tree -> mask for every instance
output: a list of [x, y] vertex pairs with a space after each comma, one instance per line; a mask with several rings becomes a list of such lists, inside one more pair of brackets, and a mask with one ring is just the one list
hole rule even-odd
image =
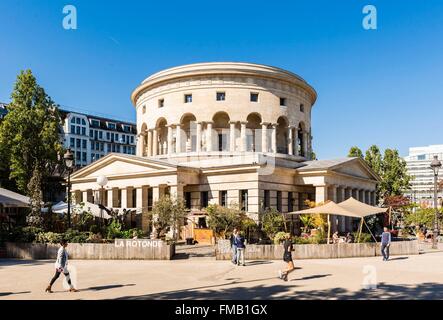
[[350, 148], [348, 155], [348, 157], [358, 157], [363, 158], [363, 154], [360, 148], [356, 147], [358, 146], [354, 146]]
[[234, 206], [229, 208], [221, 206], [214, 204], [210, 204], [206, 210], [208, 214], [208, 225], [214, 232], [217, 236], [223, 239], [227, 238], [229, 232], [235, 228], [239, 228], [243, 225], [243, 221], [247, 225], [249, 221], [246, 218], [245, 213]]
[[384, 198], [391, 196], [398, 196], [402, 195], [404, 191], [410, 189], [410, 177], [407, 172], [405, 160], [400, 157], [397, 150], [393, 149], [386, 149], [384, 154], [381, 171], [382, 171], [382, 180], [380, 184], [380, 195]]
[[[4, 171], [7, 167], [9, 179], [13, 181], [19, 191], [32, 197], [37, 194], [27, 188], [35, 170], [39, 170], [42, 191], [48, 186], [47, 180], [62, 164], [62, 160], [59, 155], [64, 153], [59, 136], [59, 128], [61, 124], [59, 112], [53, 101], [37, 83], [35, 78], [30, 70], [20, 72], [18, 76], [11, 95], [12, 101], [8, 107], [8, 113], [0, 125], [0, 162]], [[37, 187], [34, 181], [32, 186]]]
[[41, 188], [42, 180], [42, 175], [40, 169], [37, 165], [34, 168], [32, 175], [27, 187], [30, 195], [30, 201], [31, 211], [29, 215], [28, 220], [30, 226], [39, 227], [41, 228], [43, 223], [43, 219], [41, 214], [41, 210], [43, 201], [43, 196]]
[[271, 240], [273, 240], [276, 234], [281, 231], [285, 231], [286, 233], [286, 223], [285, 218], [281, 213], [277, 211], [273, 208], [267, 210], [263, 213], [261, 215], [262, 229]]
[[168, 195], [166, 195], [161, 197], [154, 205], [152, 212], [149, 214], [153, 222], [154, 227], [156, 231], [156, 238], [162, 238], [172, 227], [173, 233], [173, 237], [175, 241], [177, 238], [177, 231], [184, 223], [184, 219], [186, 218], [187, 214], [186, 208], [182, 199], [172, 198]]
[[379, 147], [375, 145], [373, 145], [366, 151], [364, 159], [369, 166], [377, 175], [381, 176], [382, 174], [382, 164], [383, 166], [382, 156]]

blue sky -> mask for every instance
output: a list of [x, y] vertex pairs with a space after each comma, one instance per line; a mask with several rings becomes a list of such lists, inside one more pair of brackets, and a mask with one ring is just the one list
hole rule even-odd
[[[135, 111], [129, 99], [130, 94], [137, 84], [150, 74], [165, 68], [183, 64], [208, 61], [242, 61], [274, 65], [297, 73], [314, 86], [319, 96], [312, 113], [314, 149], [320, 159], [346, 156], [350, 146], [357, 145], [364, 149], [373, 144], [397, 149], [405, 156], [409, 147], [414, 146], [443, 143], [442, 127], [443, 109], [443, 0], [329, 1], [311, 0], [273, 1], [91, 1], [61, 1], [57, 0], [35, 1], [19, 1], [1, 0], [0, 5], [1, 20], [0, 25], [0, 101], [8, 103], [16, 75], [21, 69], [30, 68], [51, 97], [61, 105], [75, 110], [116, 117], [126, 120], [135, 120]], [[364, 30], [362, 26], [362, 8], [368, 4], [376, 5], [378, 14], [378, 30]], [[78, 30], [66, 30], [62, 28], [63, 8], [67, 4], [75, 5], [78, 12]]]

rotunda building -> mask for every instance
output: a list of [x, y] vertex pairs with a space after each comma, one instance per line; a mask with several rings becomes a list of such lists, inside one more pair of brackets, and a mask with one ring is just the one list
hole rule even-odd
[[160, 158], [188, 156], [211, 157], [215, 153], [234, 154], [240, 152], [254, 152], [284, 155], [300, 161], [311, 159], [311, 111], [317, 96], [315, 90], [305, 81], [295, 74], [276, 67], [246, 63], [218, 62], [193, 64], [168, 69], [154, 74], [144, 80], [133, 92], [131, 98], [136, 109], [138, 131], [142, 138], [138, 140], [137, 155]]
[[[329, 200], [340, 202], [352, 197], [368, 204], [376, 204], [375, 191], [379, 178], [361, 158], [344, 158], [325, 160], [312, 159], [312, 129], [311, 112], [317, 97], [316, 91], [297, 74], [275, 67], [250, 63], [215, 62], [184, 65], [160, 71], [143, 80], [130, 95], [136, 111], [138, 137], [136, 155], [110, 154], [74, 173], [71, 179], [74, 200], [91, 206], [98, 201], [110, 209], [136, 213], [137, 226], [148, 232], [152, 229], [149, 213], [161, 197], [167, 195], [182, 199], [189, 211], [188, 221], [193, 221], [181, 231], [181, 238], [192, 236], [202, 243], [209, 239], [206, 227], [206, 208], [210, 205], [239, 208], [256, 221], [260, 221], [260, 213], [272, 209], [285, 214], [307, 207], [307, 200], [319, 203]], [[337, 217], [332, 219], [332, 231], [353, 231], [352, 218]], [[288, 215], [295, 233], [300, 230], [294, 215]], [[108, 183], [104, 187], [97, 185], [97, 177], [106, 176]]]

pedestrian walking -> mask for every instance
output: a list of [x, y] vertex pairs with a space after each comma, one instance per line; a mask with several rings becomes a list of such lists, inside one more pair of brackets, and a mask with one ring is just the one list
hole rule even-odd
[[238, 232], [237, 233], [237, 234], [234, 241], [235, 241], [237, 253], [236, 262], [237, 260], [237, 265], [240, 266], [240, 265], [245, 266], [245, 240], [243, 236]]
[[288, 277], [289, 273], [290, 273], [295, 270], [295, 269], [292, 257], [293, 246], [292, 242], [290, 238], [290, 234], [288, 232], [285, 237], [285, 241], [283, 243], [284, 248], [283, 261], [287, 263], [287, 269], [283, 271], [281, 270], [278, 271], [279, 275], [279, 278], [285, 281], [288, 281]]
[[52, 286], [54, 283], [59, 277], [61, 273], [63, 273], [70, 287], [69, 291], [72, 292], [77, 292], [78, 290], [74, 288], [74, 287], [71, 282], [70, 275], [67, 267], [68, 265], [68, 253], [66, 249], [68, 243], [67, 241], [63, 239], [60, 243], [60, 248], [58, 249], [56, 262], [55, 263], [55, 269], [56, 269], [54, 277], [53, 277], [45, 291], [51, 293], [52, 293]]
[[391, 233], [389, 232], [387, 227], [384, 227], [384, 231], [381, 236], [381, 252], [383, 256], [383, 261], [388, 261], [389, 257], [389, 249], [391, 242]]
[[230, 238], [230, 242], [231, 250], [232, 254], [231, 261], [233, 264], [237, 264], [237, 249], [236, 245], [235, 240], [236, 237], [238, 232], [237, 228], [234, 228]]

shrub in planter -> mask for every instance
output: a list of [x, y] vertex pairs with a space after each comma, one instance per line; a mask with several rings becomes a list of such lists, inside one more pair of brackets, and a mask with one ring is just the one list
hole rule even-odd
[[287, 234], [288, 233], [284, 232], [280, 231], [282, 232], [277, 232], [275, 235], [273, 241], [274, 239], [274, 244], [278, 244], [282, 243], [285, 239]]
[[106, 227], [106, 235], [107, 239], [111, 239], [120, 238], [121, 236], [122, 230], [121, 232], [122, 227], [121, 223], [118, 220], [114, 219], [113, 219], [110, 224]]
[[63, 237], [63, 234], [56, 233], [52, 232], [40, 232], [42, 233], [38, 233], [35, 239], [35, 242], [40, 243], [50, 243], [55, 244], [60, 243]]
[[69, 229], [63, 234], [63, 238], [69, 242], [74, 243], [84, 243], [88, 242], [88, 239], [91, 234], [90, 232], [81, 232], [77, 230]]
[[353, 234], [354, 242], [357, 243], [357, 242], [362, 243], [367, 243], [372, 242], [372, 236], [370, 234], [366, 233], [361, 233], [359, 242], [358, 239], [359, 232], [354, 232]]
[[36, 240], [37, 234], [43, 232], [43, 228], [34, 227], [30, 226], [32, 227], [23, 227], [15, 228], [9, 235], [9, 241], [28, 243], [32, 242]]
[[103, 241], [102, 235], [99, 233], [93, 234], [95, 233], [91, 233], [88, 238], [87, 241], [89, 243], [102, 243]]

